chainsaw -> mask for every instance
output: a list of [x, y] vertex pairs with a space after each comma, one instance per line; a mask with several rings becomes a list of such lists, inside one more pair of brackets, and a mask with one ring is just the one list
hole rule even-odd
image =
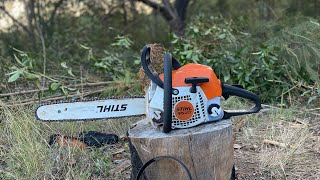
[[[39, 105], [35, 113], [38, 120], [43, 121], [84, 121], [100, 119], [121, 118], [125, 117], [146, 115], [147, 119], [151, 121], [154, 126], [161, 128], [164, 133], [169, 133], [172, 129], [189, 128], [204, 123], [217, 121], [223, 119], [227, 119], [234, 116], [256, 113], [260, 111], [261, 105], [259, 97], [255, 94], [244, 89], [237, 85], [231, 85], [223, 84], [217, 77], [211, 67], [199, 64], [190, 63], [183, 66], [168, 52], [164, 54], [163, 58], [164, 62], [163, 73], [158, 74], [150, 70], [150, 47], [145, 46], [142, 51], [141, 56], [141, 64], [144, 72], [150, 80], [145, 96], [119, 97], [84, 99], [73, 101], [57, 101]], [[221, 98], [227, 99], [230, 96], [237, 96], [251, 101], [255, 104], [252, 108], [245, 110], [223, 110], [221, 106]]]

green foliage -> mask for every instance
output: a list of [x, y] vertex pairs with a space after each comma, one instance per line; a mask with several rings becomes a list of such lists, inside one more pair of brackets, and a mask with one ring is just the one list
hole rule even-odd
[[127, 37], [123, 36], [119, 36], [119, 34], [116, 38], [117, 42], [110, 44], [113, 46], [117, 46], [117, 47], [129, 49], [133, 42]]
[[9, 75], [10, 76], [8, 80], [9, 83], [17, 81], [20, 77], [26, 79], [26, 80], [35, 81], [37, 85], [40, 85], [40, 80], [41, 76], [33, 71], [34, 69], [34, 65], [33, 67], [34, 60], [26, 53], [17, 49], [13, 49], [18, 53], [13, 55], [16, 62], [15, 64], [17, 64], [15, 66], [11, 67], [11, 72], [6, 75]]
[[115, 38], [116, 42], [112, 43], [111, 44], [111, 48], [110, 46], [107, 50], [103, 50], [104, 54], [99, 57], [97, 57], [93, 54], [92, 49], [92, 48], [81, 45], [81, 47], [85, 49], [87, 52], [88, 61], [91, 62], [92, 67], [104, 73], [105, 74], [107, 79], [114, 79], [120, 76], [125, 76], [125, 75], [127, 71], [131, 72], [137, 70], [139, 66], [135, 63], [136, 56], [138, 55], [137, 52], [131, 49], [130, 48], [133, 43], [128, 37], [124, 36], [118, 36]]
[[[262, 39], [258, 42], [254, 36], [242, 32], [237, 29], [237, 25], [220, 17], [214, 17], [198, 16], [186, 30], [186, 36], [182, 38], [176, 36], [172, 36], [173, 51], [176, 57], [184, 64], [191, 62], [205, 64], [211, 66], [221, 81], [231, 84], [235, 83], [241, 85], [247, 89], [259, 94], [263, 101], [280, 101], [281, 97], [290, 93], [301, 94], [306, 90], [302, 88], [298, 88], [297, 82], [312, 85], [318, 82], [318, 76], [317, 72], [320, 56], [319, 42], [314, 40], [320, 38], [319, 34], [320, 30], [318, 25], [312, 21], [304, 19], [298, 21], [304, 25], [288, 30], [289, 27], [276, 31], [273, 35], [277, 33], [282, 36], [267, 37], [266, 40]], [[305, 25], [309, 25], [307, 33], [302, 34], [306, 29]], [[291, 48], [293, 45], [298, 46], [294, 50]], [[292, 33], [298, 29], [300, 29], [299, 33]]]
[[116, 74], [123, 73], [122, 71], [125, 66], [126, 66], [124, 61], [118, 58], [119, 56], [119, 54], [111, 53], [105, 50], [104, 53], [104, 57], [100, 58], [93, 58], [92, 61], [94, 61], [94, 66], [98, 69], [104, 71], [107, 75], [111, 77], [111, 76]]
[[[84, 69], [90, 76], [100, 80], [109, 80], [125, 78], [127, 73], [136, 73], [139, 67], [139, 50], [147, 43], [158, 42], [163, 43], [167, 48], [171, 46], [171, 50], [182, 63], [201, 63], [211, 66], [221, 80], [227, 83], [236, 83], [259, 94], [264, 101], [277, 101], [291, 95], [303, 95], [298, 97], [314, 102], [318, 96], [319, 77], [318, 73], [319, 55], [319, 21], [299, 15], [300, 14], [316, 17], [320, 17], [314, 2], [299, 3], [295, 0], [268, 1], [241, 0], [237, 1], [207, 1], [199, 0], [188, 7], [187, 23], [184, 37], [168, 36], [169, 29], [165, 20], [155, 13], [148, 14], [141, 10], [132, 11], [130, 3], [125, 3], [127, 12], [119, 6], [106, 15], [107, 8], [89, 1], [83, 1], [84, 5], [80, 16], [76, 15], [63, 3], [52, 22], [41, 24], [34, 31], [35, 35], [35, 42], [31, 41], [28, 33], [14, 28], [7, 32], [0, 32], [0, 38], [1, 56], [0, 61], [2, 65], [0, 75], [7, 73], [9, 82], [33, 81], [39, 87], [44, 78], [50, 82], [49, 87], [52, 93], [60, 92], [67, 95], [69, 91], [64, 85], [67, 81], [50, 77], [53, 74], [65, 74], [70, 78], [74, 79], [81, 73], [79, 69]], [[43, 62], [44, 50], [47, 60], [45, 76], [38, 72], [43, 72]], [[43, 34], [44, 44], [39, 37]], [[11, 47], [24, 50], [19, 52]], [[111, 7], [116, 4], [106, 4]], [[12, 67], [9, 72], [7, 67]], [[40, 19], [46, 20], [45, 16]]]
[[[34, 83], [39, 90], [39, 97], [41, 97], [40, 88], [41, 90], [41, 80], [43, 79], [47, 79], [52, 82], [50, 83], [49, 84], [49, 91], [52, 93], [60, 92], [64, 95], [66, 96], [72, 91], [76, 91], [76, 89], [69, 88], [65, 86], [63, 82], [52, 78], [48, 76], [37, 71], [33, 64], [35, 60], [32, 58], [25, 52], [14, 48], [14, 49], [17, 53], [13, 55], [16, 62], [14, 66], [11, 67], [11, 72], [8, 73], [9, 78], [8, 79], [8, 83], [12, 83], [17, 81], [20, 79], [18, 78], [28, 81], [34, 82]], [[61, 62], [61, 66], [71, 77], [75, 77], [75, 76], [72, 72], [72, 68], [67, 66], [66, 62]]]

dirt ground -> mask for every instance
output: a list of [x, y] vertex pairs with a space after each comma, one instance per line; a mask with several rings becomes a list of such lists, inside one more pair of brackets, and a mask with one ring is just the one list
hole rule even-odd
[[[320, 179], [320, 117], [316, 116], [297, 120], [294, 116], [290, 120], [290, 117], [283, 117], [282, 119], [275, 121], [271, 118], [267, 118], [271, 116], [267, 116], [263, 119], [272, 121], [271, 125], [266, 122], [261, 124], [253, 124], [247, 123], [238, 129], [235, 128], [235, 156], [236, 172], [238, 179], [252, 180], [261, 179], [304, 179], [313, 180]], [[263, 143], [265, 139], [278, 141], [285, 144], [285, 147], [264, 143]], [[274, 132], [272, 135], [268, 135], [269, 131]], [[253, 130], [252, 135], [247, 135]]]

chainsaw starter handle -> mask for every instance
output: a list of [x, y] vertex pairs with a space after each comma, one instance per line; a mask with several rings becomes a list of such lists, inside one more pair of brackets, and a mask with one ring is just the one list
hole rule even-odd
[[246, 110], [234, 110], [224, 111], [224, 114], [223, 119], [227, 119], [233, 116], [237, 116], [242, 115], [256, 113], [260, 111], [261, 107], [261, 102], [259, 97], [255, 94], [242, 88], [230, 85], [222, 84], [222, 96], [226, 99], [230, 96], [236, 96], [247, 99], [255, 103], [255, 106], [250, 109]]

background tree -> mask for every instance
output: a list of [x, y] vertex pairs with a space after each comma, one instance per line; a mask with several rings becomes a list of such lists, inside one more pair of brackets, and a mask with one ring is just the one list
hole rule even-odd
[[174, 5], [169, 2], [171, 1], [167, 0], [162, 0], [162, 4], [159, 4], [150, 0], [136, 0], [142, 2], [150, 7], [154, 9], [154, 11], [159, 12], [168, 23], [172, 31], [179, 36], [182, 36], [184, 33], [186, 16], [187, 12], [187, 8], [189, 4], [189, 0], [175, 0]]

